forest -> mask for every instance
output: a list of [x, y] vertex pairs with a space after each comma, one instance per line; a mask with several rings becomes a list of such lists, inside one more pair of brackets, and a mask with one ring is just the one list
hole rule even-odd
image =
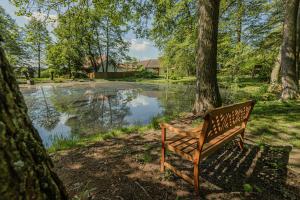
[[[300, 71], [300, 0], [88, 0], [6, 0], [0, 3], [0, 199], [212, 199], [300, 199], [300, 93], [299, 89]], [[140, 47], [133, 53], [133, 43], [138, 40], [154, 46], [159, 56], [150, 59], [151, 52]], [[171, 159], [180, 171], [164, 160]], [[177, 136], [168, 140], [169, 134]], [[20, 24], [20, 17], [26, 22]], [[145, 60], [139, 53], [145, 53]], [[193, 162], [186, 165], [186, 159]]]

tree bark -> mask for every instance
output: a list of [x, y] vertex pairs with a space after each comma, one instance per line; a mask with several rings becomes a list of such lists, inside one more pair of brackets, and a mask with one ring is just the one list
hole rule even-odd
[[296, 60], [297, 60], [296, 65], [296, 72], [298, 83], [299, 85], [300, 71], [300, 2], [299, 4], [298, 10], [297, 23], [297, 47], [296, 51], [297, 49]]
[[218, 28], [219, 14], [220, 0], [213, 0], [209, 1], [203, 0], [198, 0], [198, 9], [199, 14], [198, 25], [198, 38], [197, 61], [197, 65], [196, 72], [197, 76], [196, 87], [196, 98], [193, 110], [194, 114], [201, 115], [210, 109], [220, 106], [222, 104], [217, 81], [217, 42]]
[[38, 78], [42, 77], [41, 76], [41, 47], [39, 43], [38, 45]]
[[296, 38], [297, 20], [297, 16], [299, 5], [299, 0], [287, 0], [286, 5], [286, 9], [284, 25], [283, 41], [282, 45], [281, 56], [281, 62], [282, 84], [282, 93], [281, 98], [284, 100], [293, 99], [297, 98], [299, 90], [299, 86], [296, 73]]
[[237, 44], [241, 42], [242, 32], [242, 27], [243, 17], [244, 13], [243, 0], [238, 0], [237, 3], [237, 25], [236, 29], [237, 39]]
[[[99, 34], [97, 26], [94, 22], [93, 24], [93, 30], [95, 31], [96, 35], [97, 43], [98, 51], [100, 59], [101, 64], [102, 72], [105, 72], [103, 60], [102, 48], [101, 47]], [[96, 22], [96, 19], [95, 20]]]
[[68, 65], [69, 77], [71, 80], [72, 76], [72, 72], [71, 67], [70, 57], [68, 60]]
[[106, 72], [108, 72], [109, 58], [109, 27], [108, 18], [107, 16], [106, 31]]
[[280, 68], [281, 62], [281, 48], [278, 55], [278, 56], [276, 60], [273, 68], [271, 73], [270, 80], [270, 85], [268, 90], [271, 92], [275, 91], [279, 83]]
[[1, 199], [67, 199], [67, 193], [62, 183], [52, 169], [53, 165], [51, 160], [43, 146], [41, 139], [37, 131], [33, 126], [27, 114], [27, 109], [22, 95], [19, 90], [12, 67], [9, 64], [6, 58], [2, 47], [0, 47], [0, 142], [0, 195]]

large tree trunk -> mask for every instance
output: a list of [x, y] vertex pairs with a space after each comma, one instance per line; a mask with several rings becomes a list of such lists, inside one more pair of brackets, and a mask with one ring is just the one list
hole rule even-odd
[[283, 87], [281, 98], [285, 100], [290, 99], [295, 99], [298, 95], [298, 82], [296, 72], [296, 38], [297, 20], [297, 16], [299, 4], [299, 0], [287, 0], [286, 5], [286, 9], [284, 25], [283, 41], [282, 45], [281, 56], [281, 61], [282, 83], [282, 89]]
[[196, 72], [197, 76], [196, 87], [196, 98], [193, 110], [195, 114], [201, 115], [205, 113], [206, 111], [215, 107], [221, 106], [221, 99], [218, 86], [217, 79], [217, 38], [218, 30], [219, 12], [220, 0], [212, 0], [208, 1], [204, 0], [199, 0], [198, 3], [199, 8], [198, 33], [197, 65]]
[[0, 142], [0, 199], [67, 199], [67, 195], [64, 186], [52, 169], [53, 165], [51, 160], [46, 151], [36, 130], [32, 125], [27, 113], [27, 109], [22, 95], [19, 90], [12, 68], [5, 57], [3, 49], [0, 46]]
[[276, 91], [276, 88], [278, 88], [279, 80], [280, 71], [281, 59], [281, 48], [278, 55], [278, 56], [276, 60], [273, 68], [271, 73], [270, 80], [270, 85], [268, 90], [271, 92]]
[[297, 55], [296, 59], [297, 61], [296, 64], [296, 73], [298, 82], [299, 84], [300, 72], [300, 2], [299, 4], [298, 10], [297, 23], [297, 52], [296, 57]]

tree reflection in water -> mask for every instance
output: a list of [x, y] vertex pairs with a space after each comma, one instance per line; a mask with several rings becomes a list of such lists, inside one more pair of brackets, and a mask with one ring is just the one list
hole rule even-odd
[[126, 103], [130, 102], [134, 98], [135, 98], [137, 94], [136, 90], [123, 91], [113, 90], [106, 90], [99, 92], [94, 92], [88, 89], [81, 98], [71, 103], [70, 106], [64, 107], [68, 109], [62, 111], [73, 115], [67, 122], [67, 124], [77, 130], [76, 132], [80, 131], [80, 134], [91, 134], [93, 133], [107, 130], [113, 127], [120, 127], [128, 125], [128, 122], [124, 121], [125, 116], [130, 114], [130, 110]]
[[[186, 85], [164, 85], [144, 84], [130, 83], [115, 82], [107, 84], [100, 83], [71, 86], [45, 86], [34, 89], [22, 89], [29, 110], [29, 114], [34, 123], [46, 129], [39, 129], [40, 132], [43, 131], [47, 134], [55, 134], [52, 130], [66, 132], [71, 135], [84, 135], [102, 132], [113, 128], [117, 128], [135, 124], [146, 124], [150, 122], [152, 118], [158, 115], [170, 115], [175, 113], [191, 111], [194, 99], [194, 87]], [[46, 136], [42, 139], [47, 140]]]
[[45, 92], [43, 87], [41, 86], [36, 92], [36, 94], [30, 96], [31, 100], [30, 99], [31, 104], [27, 107], [29, 107], [29, 115], [31, 116], [31, 120], [33, 121], [40, 126], [41, 126], [50, 131], [56, 127], [60, 120], [60, 114], [51, 103], [48, 99], [49, 98], [49, 94]]

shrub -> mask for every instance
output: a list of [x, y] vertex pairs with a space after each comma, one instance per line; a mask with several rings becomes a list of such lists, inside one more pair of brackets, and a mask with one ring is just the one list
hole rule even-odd
[[41, 78], [50, 78], [50, 73], [48, 69], [44, 70], [42, 70], [41, 73]]
[[156, 78], [159, 76], [154, 73], [154, 72], [143, 69], [141, 71], [137, 72], [135, 76], [138, 78]]
[[73, 78], [78, 79], [84, 79], [88, 78], [87, 74], [81, 71], [77, 71], [79, 72], [74, 72], [72, 73], [73, 77]]
[[253, 191], [253, 187], [249, 184], [244, 184], [243, 187], [245, 192], [252, 192]]

